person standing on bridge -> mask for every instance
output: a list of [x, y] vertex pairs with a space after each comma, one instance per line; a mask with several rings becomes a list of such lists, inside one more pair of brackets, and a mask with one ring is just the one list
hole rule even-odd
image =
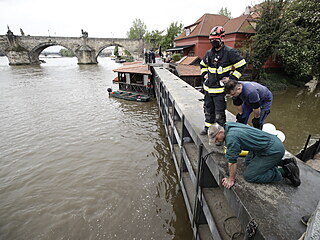
[[225, 83], [225, 93], [231, 96], [234, 104], [237, 108], [238, 112], [236, 116], [237, 122], [247, 124], [249, 118], [251, 113], [253, 112], [252, 126], [261, 130], [266, 118], [270, 112], [273, 97], [271, 91], [266, 87], [258, 83], [254, 82], [238, 81], [234, 80], [230, 80]]
[[242, 57], [235, 49], [224, 45], [223, 38], [225, 35], [224, 27], [220, 26], [215, 26], [210, 33], [209, 38], [212, 48], [206, 52], [206, 53], [200, 64], [201, 66], [201, 73], [204, 79], [203, 87], [204, 91], [204, 104], [205, 122], [205, 126], [200, 135], [206, 135], [207, 133], [208, 127], [217, 122], [222, 126], [226, 121], [226, 113], [225, 115], [226, 105], [223, 81], [230, 79], [238, 79], [241, 77], [246, 65], [246, 61]]
[[287, 158], [282, 160], [285, 152], [285, 149], [280, 139], [276, 136], [244, 124], [235, 122], [227, 122], [223, 127], [216, 123], [216, 124], [211, 125], [208, 131], [209, 144], [216, 143], [223, 143], [224, 141], [227, 149], [225, 156], [228, 161], [229, 175], [230, 176], [222, 179], [222, 185], [227, 188], [231, 188], [235, 184], [237, 165], [237, 158], [242, 150], [246, 150], [252, 152], [253, 154], [247, 156], [245, 163], [246, 163], [246, 168], [243, 173], [245, 181], [259, 183], [267, 183], [278, 182], [284, 178], [289, 180], [294, 187], [298, 187], [300, 185], [299, 170], [296, 160], [293, 158]]

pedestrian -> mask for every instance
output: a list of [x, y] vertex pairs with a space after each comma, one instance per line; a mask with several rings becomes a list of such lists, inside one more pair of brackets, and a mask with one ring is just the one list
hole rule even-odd
[[155, 63], [155, 59], [156, 55], [154, 51], [152, 51], [152, 63]]
[[149, 63], [149, 59], [148, 52], [146, 49], [144, 55], [145, 60], [145, 64], [148, 64]]
[[236, 50], [228, 46], [224, 45], [223, 38], [225, 35], [224, 27], [220, 26], [215, 26], [210, 33], [209, 38], [212, 48], [206, 52], [206, 53], [200, 64], [201, 66], [201, 71], [204, 81], [203, 85], [204, 93], [204, 104], [205, 122], [205, 126], [200, 135], [206, 135], [207, 133], [208, 127], [217, 122], [222, 126], [223, 126], [226, 121], [226, 113], [225, 115], [226, 105], [223, 80], [234, 79], [239, 79], [246, 66], [246, 62]]
[[222, 179], [222, 185], [227, 188], [231, 188], [235, 184], [237, 165], [237, 159], [241, 150], [246, 150], [254, 154], [248, 154], [246, 160], [245, 158], [246, 167], [243, 174], [245, 181], [259, 183], [267, 183], [278, 182], [284, 178], [289, 180], [294, 187], [298, 187], [300, 185], [299, 170], [296, 160], [293, 158], [282, 159], [285, 153], [285, 149], [281, 141], [276, 135], [270, 134], [259, 129], [239, 123], [233, 122], [227, 122], [223, 127], [216, 123], [216, 124], [211, 125], [208, 131], [209, 142], [210, 144], [214, 143], [218, 144], [225, 142], [226, 150], [225, 156], [228, 161], [229, 175], [230, 176]]
[[238, 112], [236, 116], [237, 122], [247, 124], [249, 117], [253, 111], [253, 116], [252, 123], [254, 128], [262, 129], [262, 127], [266, 118], [270, 112], [273, 97], [271, 91], [266, 87], [256, 82], [238, 81], [234, 80], [230, 80], [225, 83], [225, 94], [232, 96], [233, 103], [236, 107]]

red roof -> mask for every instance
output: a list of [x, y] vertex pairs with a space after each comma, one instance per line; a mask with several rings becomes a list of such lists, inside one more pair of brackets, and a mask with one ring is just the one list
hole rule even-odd
[[250, 15], [242, 15], [242, 16], [232, 19], [231, 19], [223, 26], [226, 34], [237, 33], [256, 33], [255, 29], [253, 27], [250, 23], [253, 19]]
[[184, 57], [177, 63], [185, 65], [190, 65], [194, 63], [195, 61], [199, 59], [199, 57], [197, 56], [186, 56]]
[[201, 73], [200, 66], [190, 65], [179, 64], [176, 66], [176, 70], [179, 76], [201, 76]]
[[[212, 14], [205, 14], [193, 24], [185, 27], [185, 31], [181, 35], [174, 39], [176, 41], [186, 38], [189, 38], [197, 36], [208, 36], [212, 28], [219, 25], [224, 27], [226, 34], [235, 33], [257, 33], [251, 23], [253, 19], [251, 15], [243, 15], [239, 17], [233, 19], [229, 19], [228, 17], [222, 15]], [[187, 29], [190, 29], [190, 35], [186, 36]], [[178, 47], [178, 41], [177, 44]]]
[[134, 62], [132, 63], [128, 63], [125, 65], [117, 69], [112, 70], [115, 72], [126, 73], [135, 73], [148, 75], [152, 75], [151, 71], [150, 70], [148, 65], [145, 65], [140, 62]]
[[184, 31], [181, 35], [176, 38], [175, 39], [175, 40], [179, 40], [184, 38], [188, 38], [198, 36], [209, 36], [209, 34], [211, 30], [214, 26], [223, 26], [229, 19], [229, 18], [223, 15], [211, 14], [204, 14], [201, 18], [196, 21], [195, 23], [185, 27], [185, 29], [189, 29], [191, 30], [190, 34], [186, 37], [186, 31]]

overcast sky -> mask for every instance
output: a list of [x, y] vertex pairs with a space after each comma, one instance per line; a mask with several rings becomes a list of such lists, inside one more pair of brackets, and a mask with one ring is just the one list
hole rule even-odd
[[191, 0], [162, 0], [158, 1], [136, 0], [114, 0], [110, 1], [106, 0], [56, 0], [52, 1], [44, 0], [0, 0], [0, 35], [6, 34], [8, 25], [15, 35], [20, 35], [20, 29], [21, 27], [26, 35], [39, 36], [60, 36], [79, 37], [82, 29], [88, 32], [89, 37], [116, 37], [123, 38], [131, 27], [134, 19], [139, 18], [146, 24], [148, 31], [157, 30], [164, 30], [173, 22], [181, 23], [185, 26], [192, 24], [204, 14], [209, 13], [216, 14], [222, 7], [226, 7], [230, 11], [233, 17], [239, 17], [244, 11], [246, 6], [256, 4], [261, 2], [261, 0], [201, 0], [197, 1]]

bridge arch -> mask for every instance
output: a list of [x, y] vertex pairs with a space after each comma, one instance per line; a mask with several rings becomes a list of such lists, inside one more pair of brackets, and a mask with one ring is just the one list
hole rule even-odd
[[56, 46], [61, 46], [72, 51], [74, 51], [68, 47], [56, 42], [48, 41], [50, 42], [45, 42], [41, 43], [33, 48], [29, 53], [29, 56], [31, 64], [40, 64], [41, 62], [39, 58], [40, 55], [43, 50], [49, 47]]
[[99, 55], [100, 55], [102, 51], [109, 47], [117, 46], [122, 48], [129, 52], [131, 55], [132, 57], [132, 53], [126, 48], [127, 47], [117, 43], [111, 43], [104, 46], [101, 46], [97, 51], [96, 55], [96, 59], [97, 59]]

